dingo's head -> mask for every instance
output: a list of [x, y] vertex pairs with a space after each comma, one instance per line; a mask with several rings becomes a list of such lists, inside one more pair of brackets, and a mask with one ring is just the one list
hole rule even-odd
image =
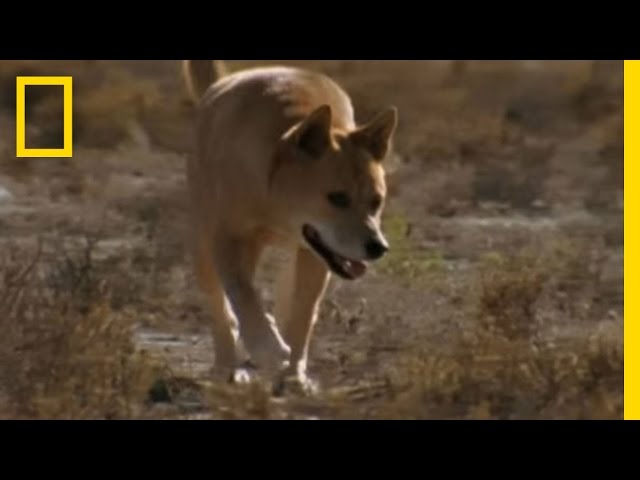
[[367, 123], [350, 132], [332, 130], [332, 113], [329, 106], [325, 105], [318, 108], [305, 119], [290, 129], [282, 138], [279, 160], [273, 179], [276, 194], [286, 204], [288, 224], [314, 252], [322, 258], [333, 272], [346, 279], [356, 279], [366, 272], [366, 260], [375, 260], [383, 256], [389, 247], [381, 229], [380, 221], [386, 195], [385, 174], [382, 163], [387, 155], [397, 122], [397, 111], [394, 106], [384, 110]]

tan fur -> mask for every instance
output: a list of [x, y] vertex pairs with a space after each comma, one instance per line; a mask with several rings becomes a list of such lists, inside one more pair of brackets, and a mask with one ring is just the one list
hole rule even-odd
[[[397, 121], [396, 108], [387, 109], [362, 126], [357, 126], [349, 97], [335, 82], [323, 75], [295, 68], [277, 67], [251, 69], [220, 77], [223, 67], [220, 62], [185, 61], [183, 69], [188, 87], [198, 102], [195, 152], [187, 161], [194, 234], [194, 255], [200, 287], [209, 297], [214, 319], [213, 330], [218, 364], [238, 372], [243, 360], [238, 346], [243, 345], [254, 363], [261, 368], [279, 367], [305, 385], [308, 346], [314, 322], [330, 276], [329, 263], [301, 232], [313, 231], [345, 269], [372, 257], [372, 242], [383, 252], [387, 245], [379, 226], [382, 204], [386, 191], [382, 160], [387, 154]], [[267, 314], [253, 283], [253, 276], [262, 250], [274, 242], [293, 250], [295, 263], [285, 267], [278, 290], [275, 312], [280, 316], [281, 334], [273, 317]], [[338, 208], [327, 199], [330, 192], [346, 192], [350, 205]]]

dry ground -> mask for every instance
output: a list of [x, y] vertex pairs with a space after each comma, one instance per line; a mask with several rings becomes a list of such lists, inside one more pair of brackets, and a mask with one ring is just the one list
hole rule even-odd
[[[397, 104], [401, 116], [394, 157], [389, 161], [391, 195], [384, 219], [393, 251], [360, 282], [333, 281], [311, 346], [310, 369], [325, 388], [320, 396], [271, 398], [267, 384], [233, 388], [211, 375], [213, 355], [208, 312], [196, 289], [184, 241], [184, 158], [189, 149], [191, 116], [175, 62], [149, 61], [21, 62], [0, 60], [0, 418], [502, 418], [623, 418], [623, 128], [622, 62], [498, 62], [356, 61], [292, 62], [329, 73], [352, 94], [360, 121], [387, 104]], [[15, 75], [74, 75], [74, 159], [15, 159]], [[56, 89], [28, 90], [28, 145], [53, 146], [60, 138], [61, 101]], [[277, 253], [266, 257], [260, 274], [268, 300]], [[235, 70], [258, 62], [229, 62]]]

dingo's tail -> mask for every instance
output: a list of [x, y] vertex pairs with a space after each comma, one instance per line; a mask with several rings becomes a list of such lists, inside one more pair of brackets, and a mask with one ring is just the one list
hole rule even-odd
[[198, 102], [210, 86], [227, 73], [225, 63], [220, 60], [184, 60], [182, 70], [184, 78], [189, 94], [194, 102]]

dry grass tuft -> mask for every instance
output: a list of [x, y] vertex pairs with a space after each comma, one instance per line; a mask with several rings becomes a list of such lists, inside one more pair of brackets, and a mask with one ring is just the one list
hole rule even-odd
[[1, 392], [7, 399], [5, 411], [0, 414], [7, 418], [76, 418], [102, 419], [130, 418], [141, 414], [140, 408], [156, 366], [142, 353], [135, 350], [132, 340], [133, 317], [125, 312], [115, 312], [110, 308], [109, 287], [91, 267], [93, 243], [89, 242], [78, 254], [56, 251], [57, 261], [47, 262], [42, 259], [42, 243], [36, 251], [14, 245], [4, 250], [0, 263], [0, 319], [0, 364]]

